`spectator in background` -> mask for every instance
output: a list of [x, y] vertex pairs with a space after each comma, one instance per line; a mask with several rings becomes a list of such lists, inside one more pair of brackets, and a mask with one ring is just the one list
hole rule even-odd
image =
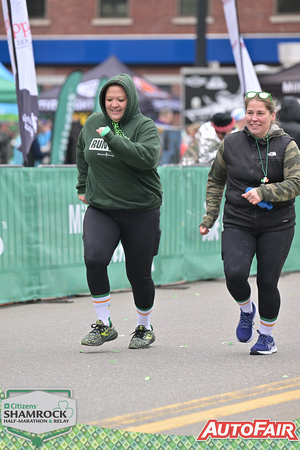
[[245, 109], [243, 108], [235, 108], [231, 113], [231, 117], [235, 120], [235, 124], [236, 128], [240, 131], [241, 129], [242, 131], [245, 126]]
[[186, 126], [182, 136], [182, 139], [180, 153], [181, 161], [183, 165], [192, 165], [198, 163], [198, 147], [197, 142], [195, 137], [196, 133], [202, 124], [198, 122], [194, 122], [187, 125]]
[[174, 119], [174, 115], [173, 110], [166, 108], [160, 110], [158, 118], [155, 122], [158, 130], [161, 143], [161, 154], [159, 162], [159, 165], [174, 164], [178, 164], [180, 160], [181, 131], [173, 126]]
[[79, 117], [75, 116], [74, 115], [70, 133], [69, 140], [66, 152], [64, 164], [68, 165], [71, 164], [76, 164], [76, 148], [79, 135], [82, 128], [81, 124], [80, 123]]
[[31, 145], [30, 151], [27, 156], [27, 161], [25, 164], [22, 152], [20, 149], [21, 143], [21, 138], [19, 133], [13, 141], [12, 139], [13, 153], [12, 158], [10, 162], [11, 165], [23, 165], [27, 167], [35, 167], [48, 155], [42, 152], [41, 152], [37, 137], [35, 137]]
[[288, 133], [296, 142], [299, 148], [300, 146], [300, 105], [298, 99], [292, 96], [285, 96], [282, 101], [281, 108], [279, 112], [279, 117], [280, 125], [286, 133]]
[[158, 125], [173, 125], [174, 118], [174, 114], [173, 111], [167, 108], [163, 108], [165, 109], [160, 110], [157, 120], [154, 122]]
[[216, 155], [218, 147], [223, 140], [225, 136], [233, 131], [235, 127], [235, 121], [230, 114], [226, 113], [218, 113], [213, 116], [211, 120], [202, 124], [196, 133], [195, 136], [198, 148], [198, 162], [203, 165], [211, 165]]
[[49, 156], [50, 150], [49, 152], [45, 152], [41, 151], [40, 144], [39, 146], [38, 138], [35, 138], [32, 143], [31, 146], [30, 150], [27, 156], [27, 161], [24, 165], [24, 166], [29, 167], [35, 167], [44, 162], [45, 157]]
[[[40, 149], [41, 152], [44, 153], [44, 158], [46, 155], [48, 160], [51, 158], [49, 156], [51, 151], [52, 133], [52, 120], [48, 118], [43, 118], [39, 120], [38, 125], [38, 129], [37, 138]], [[42, 157], [40, 160], [36, 160], [35, 162], [35, 166], [36, 166], [43, 163], [47, 163], [48, 161], [46, 161]]]
[[21, 144], [21, 138], [19, 132], [16, 137], [11, 141], [12, 149], [13, 149], [12, 158], [9, 163], [12, 165], [23, 165], [24, 161], [23, 155], [19, 148]]
[[11, 152], [12, 148], [11, 145], [11, 141], [13, 138], [13, 133], [10, 127], [10, 123], [5, 122], [1, 122], [3, 123], [0, 123], [0, 164], [7, 164], [11, 156]]

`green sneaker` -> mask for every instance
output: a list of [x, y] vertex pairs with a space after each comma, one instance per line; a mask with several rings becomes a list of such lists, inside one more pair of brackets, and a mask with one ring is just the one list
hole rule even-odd
[[93, 346], [97, 346], [101, 345], [105, 342], [113, 340], [117, 338], [118, 334], [114, 327], [110, 321], [110, 326], [105, 326], [101, 320], [97, 320], [96, 323], [91, 325], [93, 329], [90, 333], [89, 333], [82, 339], [81, 344], [82, 345]]
[[146, 330], [145, 326], [139, 325], [141, 326], [137, 326], [134, 332], [129, 345], [129, 349], [137, 349], [148, 348], [155, 340], [155, 334], [154, 334], [152, 326], [151, 325], [151, 330]]

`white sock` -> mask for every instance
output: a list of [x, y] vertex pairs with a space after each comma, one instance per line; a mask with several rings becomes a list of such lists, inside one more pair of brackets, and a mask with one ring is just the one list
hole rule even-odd
[[137, 314], [137, 326], [141, 326], [139, 325], [145, 326], [146, 329], [151, 330], [150, 320], [150, 316], [153, 309], [153, 306], [151, 309], [147, 310], [143, 310], [136, 308]]
[[106, 294], [92, 297], [93, 302], [96, 312], [98, 319], [102, 321], [104, 325], [109, 326], [110, 326], [110, 293]]
[[276, 323], [276, 319], [275, 321], [268, 321], [268, 322], [263, 319], [260, 318], [260, 333], [265, 335], [272, 336], [273, 336], [273, 331]]
[[250, 297], [247, 301], [243, 302], [238, 302], [238, 306], [239, 305], [241, 310], [245, 313], [250, 314], [248, 313], [252, 313], [253, 309], [253, 304], [251, 300], [251, 298]]

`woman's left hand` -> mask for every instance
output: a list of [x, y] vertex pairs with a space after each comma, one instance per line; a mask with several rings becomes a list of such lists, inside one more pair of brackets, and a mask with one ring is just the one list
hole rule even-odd
[[208, 234], [209, 233], [209, 229], [207, 229], [207, 228], [200, 225], [199, 227], [199, 231], [202, 236], [203, 234], [203, 236]]
[[254, 188], [245, 193], [241, 195], [252, 204], [254, 205], [258, 204], [261, 200], [255, 188]]

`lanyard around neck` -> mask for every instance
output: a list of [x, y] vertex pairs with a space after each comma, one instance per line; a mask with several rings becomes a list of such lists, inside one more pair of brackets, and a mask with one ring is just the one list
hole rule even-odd
[[264, 177], [261, 180], [261, 182], [265, 184], [269, 182], [269, 180], [267, 176], [268, 166], [269, 147], [269, 141], [268, 134], [266, 135], [267, 143], [266, 163], [265, 168], [264, 166], [261, 153], [261, 151], [259, 146], [258, 139], [254, 136], [253, 136], [251, 132], [251, 134], [255, 140], [259, 156], [263, 173]]

